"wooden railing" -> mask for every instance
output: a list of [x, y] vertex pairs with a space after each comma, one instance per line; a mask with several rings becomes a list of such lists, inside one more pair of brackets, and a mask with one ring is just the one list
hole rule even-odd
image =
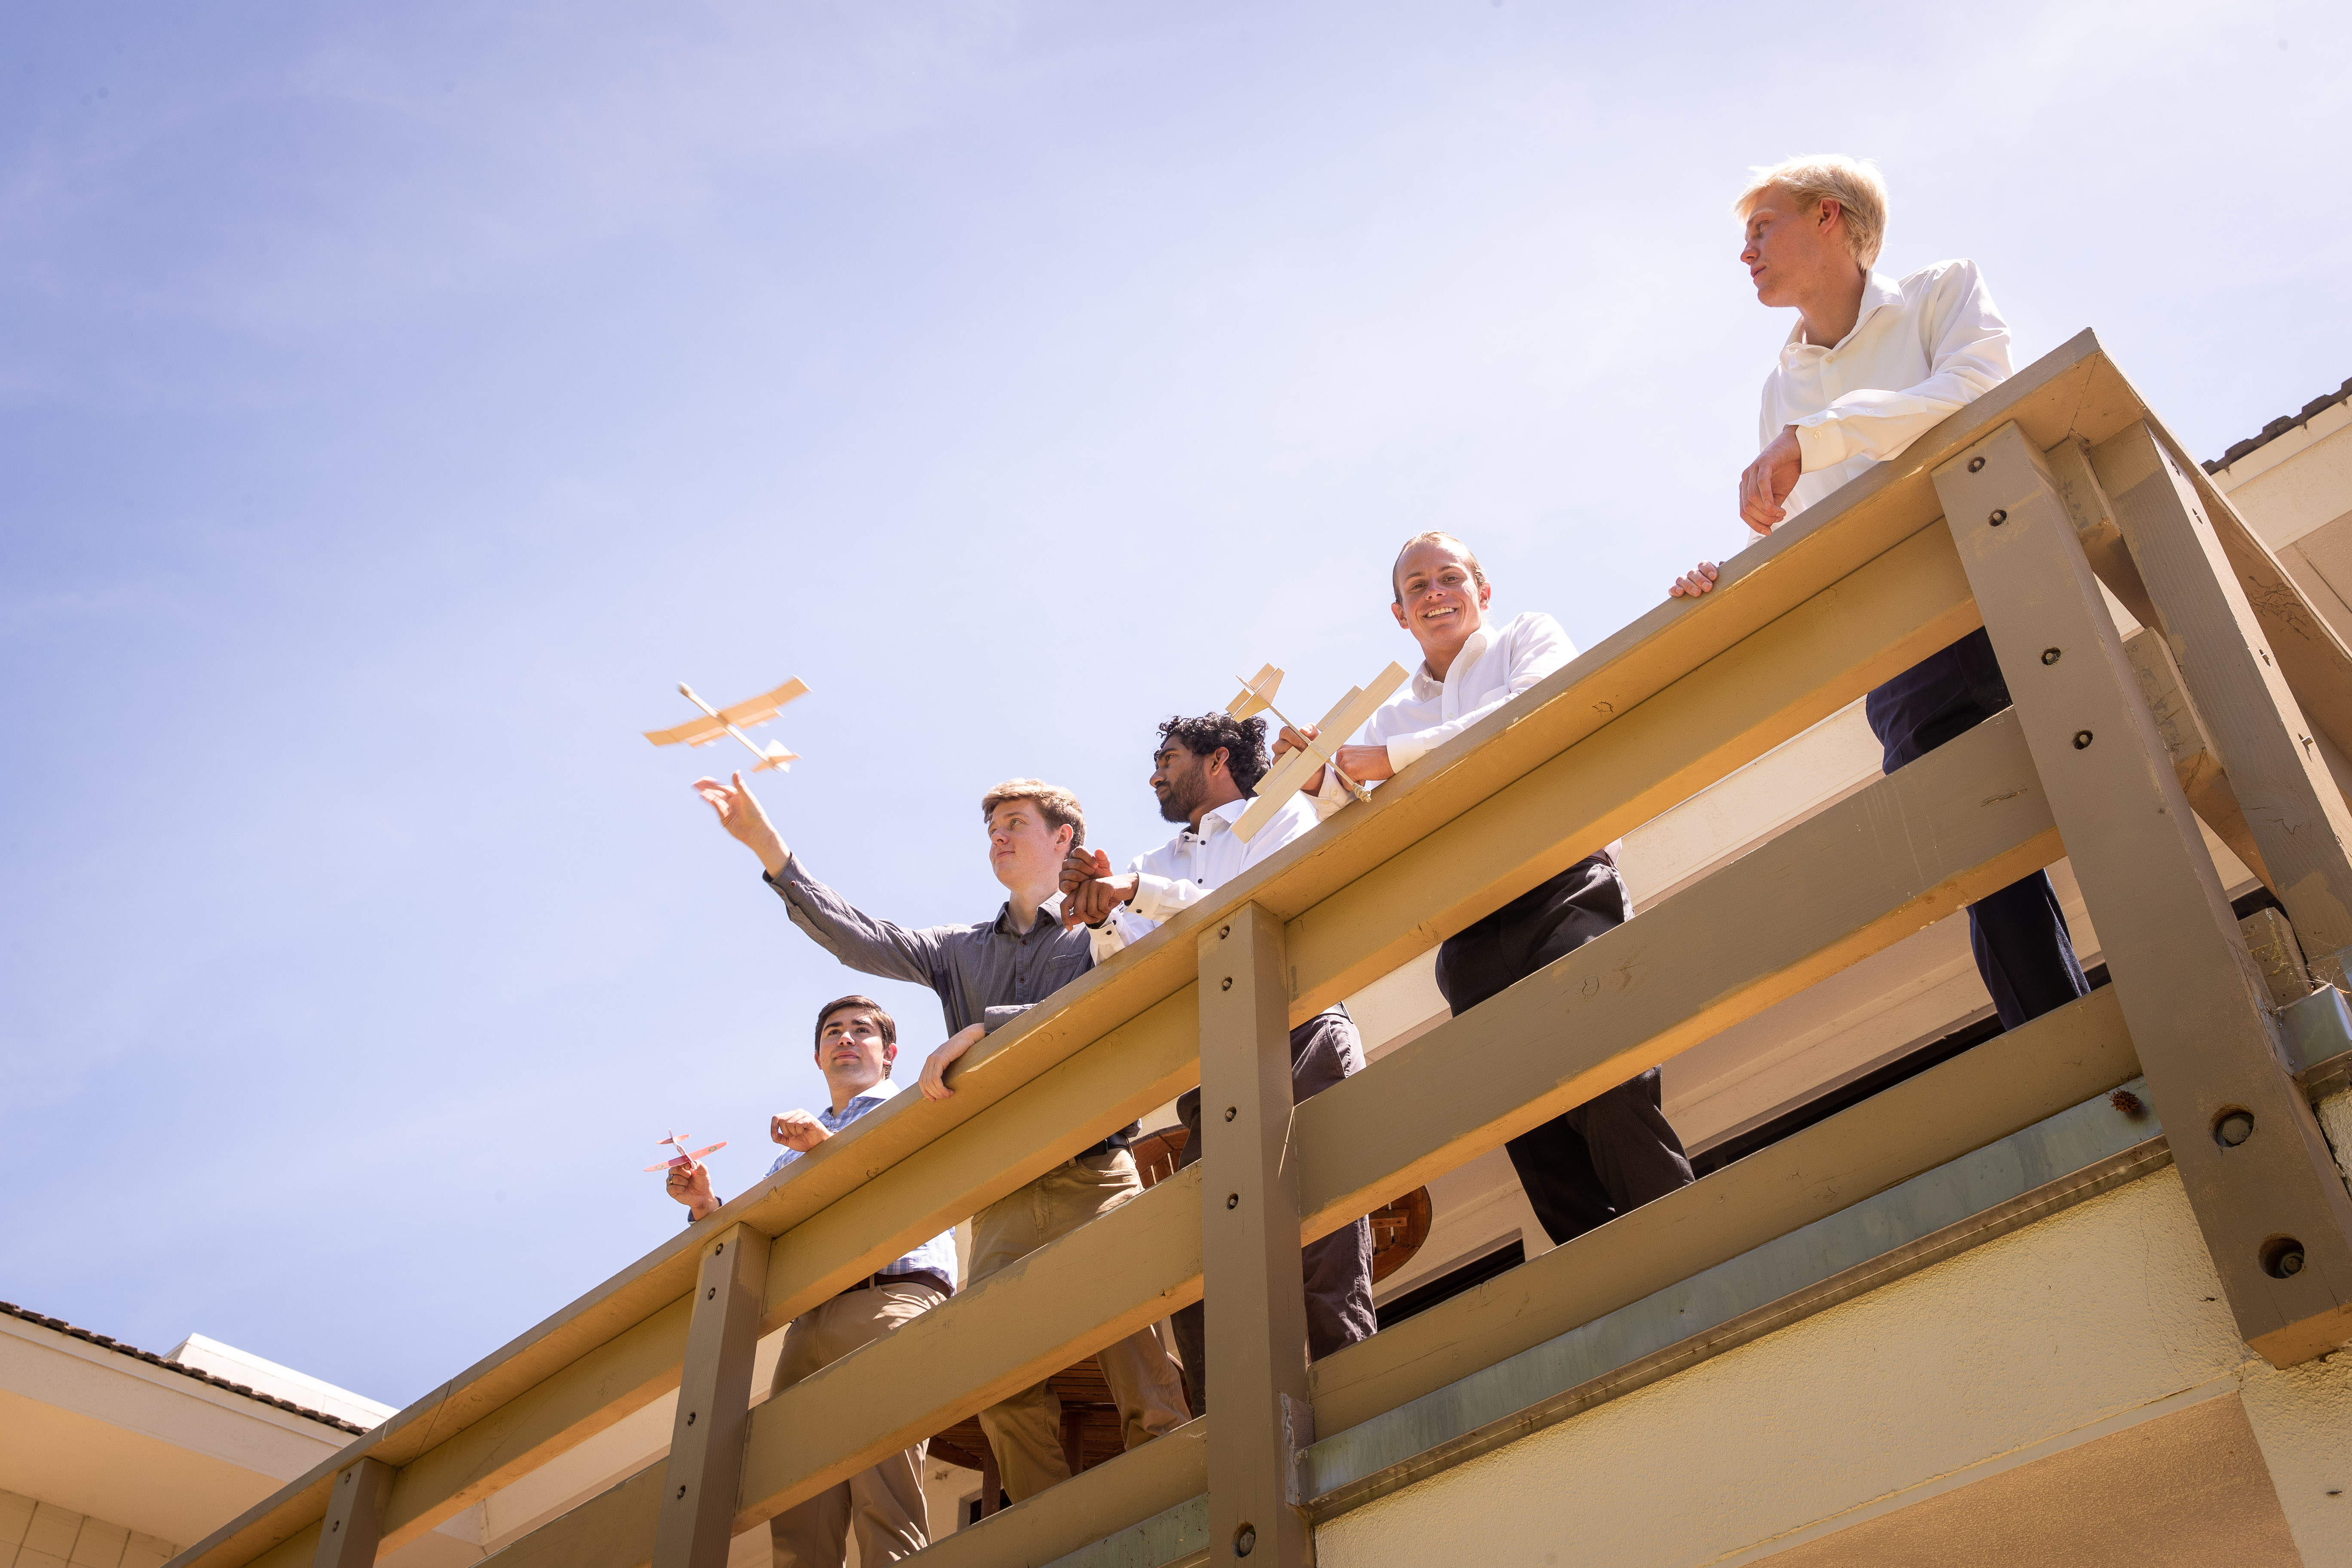
[[[1316, 1500], [1299, 1492], [1301, 1449], [1979, 1146], [2143, 1071], [2244, 1338], [2283, 1365], [2352, 1335], [2352, 1203], [2278, 1050], [2273, 997], [2247, 956], [2174, 770], [2184, 732], [2208, 746], [2317, 975], [2341, 984], [2352, 934], [2352, 826], [2331, 767], [2352, 744], [2352, 659], [2085, 332], [1729, 563], [1714, 595], [1662, 605], [1378, 791], [976, 1047], [946, 1103], [902, 1095], [425, 1398], [174, 1561], [185, 1566], [371, 1563], [674, 1389], [680, 1393], [670, 1455], [505, 1548], [501, 1563], [716, 1565], [734, 1534], [1209, 1292], [1215, 1414], [930, 1548], [937, 1563], [1040, 1563], [1206, 1494], [1188, 1552], [1209, 1561], [1302, 1562]], [[1935, 1104], [1886, 1095], [1811, 1133], [1814, 1173], [1801, 1178], [1763, 1152], [1528, 1266], [1513, 1310], [1463, 1298], [1305, 1368], [1296, 1247], [2063, 855], [2072, 858], [2115, 984], [2003, 1041], [1999, 1069], [1952, 1064]], [[1286, 1031], [1983, 624], [2011, 682], [2015, 710], [1838, 804], [1299, 1108], [1290, 1103]], [[1213, 1109], [1200, 1163], [803, 1383], [750, 1406], [754, 1341], [1197, 1081]], [[2157, 729], [2097, 581], [2164, 637], [2196, 724]], [[2227, 1108], [2252, 1111], [2256, 1136], [2229, 1148], [2202, 1131]]]

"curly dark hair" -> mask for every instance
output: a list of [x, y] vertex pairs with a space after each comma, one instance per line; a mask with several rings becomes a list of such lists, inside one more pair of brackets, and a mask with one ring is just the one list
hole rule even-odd
[[1222, 749], [1228, 753], [1227, 767], [1235, 784], [1245, 795], [1255, 795], [1256, 784], [1270, 767], [1265, 721], [1261, 718], [1236, 719], [1222, 711], [1195, 717], [1173, 717], [1158, 726], [1162, 746], [1172, 742], [1204, 758]]

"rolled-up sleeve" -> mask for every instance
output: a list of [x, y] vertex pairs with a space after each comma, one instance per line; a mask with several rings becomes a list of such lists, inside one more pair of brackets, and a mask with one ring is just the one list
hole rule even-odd
[[1931, 370], [1927, 378], [1899, 390], [1857, 389], [1835, 399], [1826, 408], [1793, 420], [1804, 472], [1816, 472], [1863, 456], [1880, 462], [1896, 456], [1936, 424], [2010, 376], [2011, 334], [1971, 261], [1952, 262], [1934, 281], [1920, 318]]
[[783, 900], [793, 923], [839, 963], [867, 974], [935, 986], [936, 938], [929, 931], [910, 931], [865, 914], [824, 884], [809, 876], [796, 855], [788, 855], [782, 877], [761, 874]]

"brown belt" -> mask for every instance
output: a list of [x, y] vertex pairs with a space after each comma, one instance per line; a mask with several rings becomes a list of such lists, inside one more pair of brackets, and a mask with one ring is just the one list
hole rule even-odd
[[929, 1285], [946, 1295], [952, 1295], [954, 1287], [945, 1276], [934, 1270], [922, 1269], [899, 1273], [877, 1272], [847, 1287], [843, 1294], [876, 1286], [896, 1283], [920, 1283]]

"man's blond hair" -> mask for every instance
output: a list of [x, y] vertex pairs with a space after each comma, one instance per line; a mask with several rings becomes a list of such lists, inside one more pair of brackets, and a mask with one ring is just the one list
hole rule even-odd
[[1402, 606], [1402, 594], [1399, 576], [1404, 557], [1416, 546], [1425, 543], [1435, 543], [1448, 547], [1463, 558], [1477, 585], [1484, 586], [1488, 583], [1478, 559], [1469, 546], [1456, 536], [1444, 531], [1426, 531], [1410, 537], [1400, 549], [1391, 568], [1392, 603]]
[[1082, 805], [1073, 793], [1034, 778], [1010, 779], [995, 785], [984, 795], [982, 805], [984, 822], [992, 820], [993, 811], [1006, 803], [1024, 800], [1034, 802], [1051, 829], [1066, 826], [1074, 828], [1073, 847], [1087, 842]]
[[1769, 188], [1784, 189], [1806, 210], [1814, 210], [1824, 198], [1834, 198], [1841, 205], [1845, 237], [1852, 254], [1865, 272], [1874, 265], [1882, 248], [1888, 212], [1888, 196], [1883, 177], [1873, 163], [1843, 154], [1812, 154], [1790, 158], [1774, 166], [1752, 168], [1748, 184], [1735, 203], [1735, 213], [1744, 221], [1757, 200]]

